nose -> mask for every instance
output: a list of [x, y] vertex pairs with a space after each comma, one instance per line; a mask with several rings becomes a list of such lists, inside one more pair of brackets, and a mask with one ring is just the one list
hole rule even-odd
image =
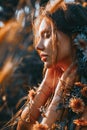
[[39, 41], [37, 45], [35, 47], [36, 50], [40, 50], [43, 51], [44, 49], [44, 45], [42, 41]]

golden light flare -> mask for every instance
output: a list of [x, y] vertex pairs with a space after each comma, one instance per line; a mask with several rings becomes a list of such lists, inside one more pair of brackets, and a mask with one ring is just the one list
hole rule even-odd
[[[12, 42], [15, 37], [18, 31], [22, 29], [22, 28], [21, 24], [16, 21], [11, 20], [9, 21], [7, 23], [6, 22], [4, 27], [0, 29], [0, 42], [2, 42], [3, 40], [7, 40], [6, 41], [11, 43], [11, 40]], [[17, 40], [17, 39], [16, 38], [16, 40]]]
[[17, 62], [13, 61], [13, 63], [11, 57], [7, 59], [4, 65], [0, 71], [0, 83], [2, 83], [4, 79], [8, 78], [14, 71], [17, 64]]

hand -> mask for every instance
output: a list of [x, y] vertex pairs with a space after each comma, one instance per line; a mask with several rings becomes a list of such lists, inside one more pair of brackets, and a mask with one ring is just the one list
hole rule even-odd
[[68, 68], [63, 74], [61, 77], [60, 82], [65, 83], [65, 86], [69, 86], [67, 85], [72, 86], [74, 83], [76, 79], [77, 81], [77, 70], [75, 64], [76, 63], [72, 63]]
[[75, 66], [75, 64], [74, 64], [70, 65], [70, 66], [62, 75], [57, 85], [54, 96], [50, 105], [48, 109], [47, 110], [46, 114], [46, 118], [43, 118], [42, 122], [40, 123], [44, 125], [45, 124], [50, 128], [51, 127], [53, 123], [55, 123], [56, 120], [60, 120], [61, 117], [63, 113], [63, 109], [59, 110], [57, 110], [58, 104], [62, 101], [63, 97], [63, 92], [66, 86], [67, 88], [72, 86], [74, 84], [76, 77], [77, 73], [76, 75], [76, 68], [74, 68]]

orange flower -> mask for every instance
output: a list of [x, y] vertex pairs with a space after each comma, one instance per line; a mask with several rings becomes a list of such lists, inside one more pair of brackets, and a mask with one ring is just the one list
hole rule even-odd
[[33, 127], [33, 130], [48, 130], [48, 129], [47, 125], [39, 124], [37, 121], [36, 123]]
[[78, 126], [87, 126], [87, 120], [83, 119], [77, 119], [72, 122]]
[[86, 97], [87, 97], [87, 87], [84, 87], [81, 91], [82, 95]]
[[29, 92], [28, 97], [29, 99], [33, 100], [36, 94], [36, 93], [32, 88]]
[[57, 128], [60, 129], [60, 125], [58, 124], [54, 124], [56, 123], [52, 124], [51, 130], [56, 130]]
[[83, 88], [83, 87], [87, 86], [86, 84], [82, 84], [81, 82], [75, 82], [75, 85]]
[[78, 98], [71, 98], [70, 101], [69, 106], [72, 110], [72, 111], [76, 113], [80, 113], [83, 112], [85, 104], [84, 103], [82, 99]]

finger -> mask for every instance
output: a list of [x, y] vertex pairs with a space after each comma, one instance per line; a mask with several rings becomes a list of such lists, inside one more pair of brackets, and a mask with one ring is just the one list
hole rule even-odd
[[68, 84], [72, 86], [77, 79], [77, 71], [75, 71], [69, 75], [66, 79], [65, 81], [67, 85]]
[[76, 69], [74, 68], [76, 64], [76, 62], [75, 62], [73, 63], [72, 63], [64, 73], [61, 78], [62, 79], [66, 79], [66, 77], [70, 75], [72, 71], [72, 70]]
[[72, 82], [75, 78], [76, 79], [77, 74], [77, 70], [75, 70], [67, 76], [66, 81], [71, 80]]

